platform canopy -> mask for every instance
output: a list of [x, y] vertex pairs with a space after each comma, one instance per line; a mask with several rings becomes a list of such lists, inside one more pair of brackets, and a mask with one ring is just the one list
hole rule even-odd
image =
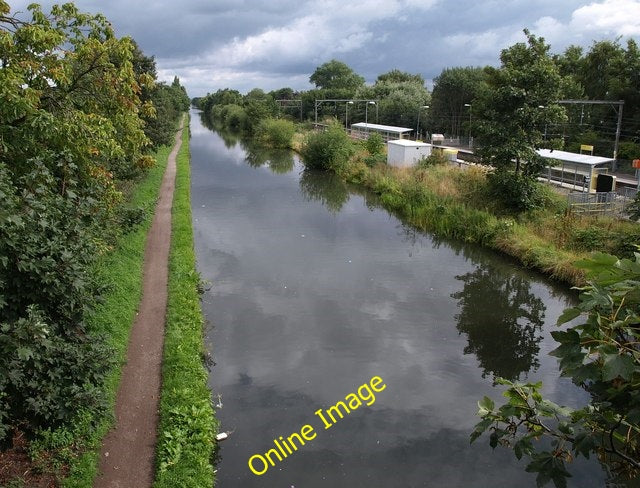
[[565, 151], [544, 149], [538, 149], [537, 153], [544, 158], [548, 160], [548, 167], [545, 175], [548, 182], [553, 182], [567, 188], [578, 190], [586, 191], [590, 190], [595, 191], [595, 187], [597, 175], [608, 172], [608, 165], [614, 161], [614, 158], [609, 158], [569, 152]]
[[411, 132], [413, 129], [409, 128], [393, 126], [361, 122], [350, 125], [352, 129], [367, 130], [371, 132], [375, 131], [378, 132], [386, 132], [391, 134], [395, 134], [399, 135], [407, 132]]
[[545, 149], [536, 150], [540, 156], [549, 159], [554, 159], [564, 163], [570, 163], [579, 166], [592, 167], [604, 164], [612, 163], [615, 159], [597, 156], [593, 156], [584, 154], [573, 153], [565, 151]]

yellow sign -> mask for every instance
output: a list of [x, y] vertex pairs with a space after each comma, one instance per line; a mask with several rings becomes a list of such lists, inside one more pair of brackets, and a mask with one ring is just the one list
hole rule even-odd
[[581, 145], [580, 147], [580, 151], [588, 151], [592, 153], [593, 153], [594, 146], [592, 145]]

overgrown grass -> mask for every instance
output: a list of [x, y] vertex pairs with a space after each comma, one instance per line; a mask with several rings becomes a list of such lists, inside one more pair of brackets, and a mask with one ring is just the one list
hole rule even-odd
[[[117, 365], [109, 376], [105, 386], [109, 404], [109, 411], [113, 412], [122, 366], [125, 360], [130, 330], [136, 314], [142, 291], [142, 275], [144, 251], [147, 233], [150, 227], [154, 208], [171, 147], [162, 147], [156, 154], [157, 163], [132, 191], [128, 207], [146, 209], [141, 224], [119, 238], [114, 251], [103, 256], [98, 262], [95, 269], [99, 281], [107, 285], [107, 290], [98, 306], [89, 319], [90, 331], [105, 333], [109, 339], [109, 344], [115, 351]], [[69, 474], [62, 483], [63, 487], [84, 488], [92, 485], [97, 472], [99, 450], [104, 436], [113, 425], [113, 414], [99, 419], [87, 412], [79, 412], [74, 428], [43, 432], [31, 447], [32, 456], [37, 460], [40, 452], [53, 451], [54, 466], [47, 466], [42, 469], [56, 468], [55, 464], [64, 463], [69, 467]]]
[[394, 168], [381, 163], [369, 168], [360, 158], [353, 158], [341, 174], [349, 182], [363, 185], [380, 195], [384, 206], [415, 227], [445, 237], [476, 243], [498, 250], [518, 259], [526, 266], [540, 270], [554, 278], [576, 285], [584, 283], [584, 274], [572, 264], [595, 250], [629, 257], [640, 240], [640, 226], [636, 223], [626, 222], [610, 217], [584, 217], [569, 213], [565, 199], [543, 184], [540, 190], [545, 207], [528, 212], [514, 213], [502, 207], [489, 190], [485, 170], [480, 167], [472, 167], [463, 171], [450, 165], [417, 166], [410, 168]]
[[155, 488], [192, 487], [212, 487], [214, 480], [213, 456], [218, 425], [213, 414], [210, 391], [207, 386], [207, 373], [204, 368], [203, 323], [199, 292], [200, 280], [195, 268], [190, 200], [190, 163], [188, 130], [183, 132], [183, 143], [177, 159], [177, 173], [172, 216], [172, 236], [169, 269], [169, 296], [165, 337], [162, 385], [156, 467], [157, 465]]

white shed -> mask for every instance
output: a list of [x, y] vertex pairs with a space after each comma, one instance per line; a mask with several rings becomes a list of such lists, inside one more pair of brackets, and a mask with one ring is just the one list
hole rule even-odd
[[399, 140], [388, 141], [388, 145], [387, 164], [401, 167], [414, 165], [421, 159], [431, 155], [432, 148], [431, 144], [415, 141], [401, 139]]

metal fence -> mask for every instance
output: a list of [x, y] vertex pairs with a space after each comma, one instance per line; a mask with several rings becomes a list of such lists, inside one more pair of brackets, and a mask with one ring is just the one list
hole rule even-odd
[[616, 215], [623, 216], [626, 212], [626, 208], [634, 199], [638, 190], [633, 188], [619, 188], [617, 192], [599, 192], [595, 193], [579, 192], [572, 192], [568, 194], [568, 201], [572, 212], [585, 213], [595, 215]]

